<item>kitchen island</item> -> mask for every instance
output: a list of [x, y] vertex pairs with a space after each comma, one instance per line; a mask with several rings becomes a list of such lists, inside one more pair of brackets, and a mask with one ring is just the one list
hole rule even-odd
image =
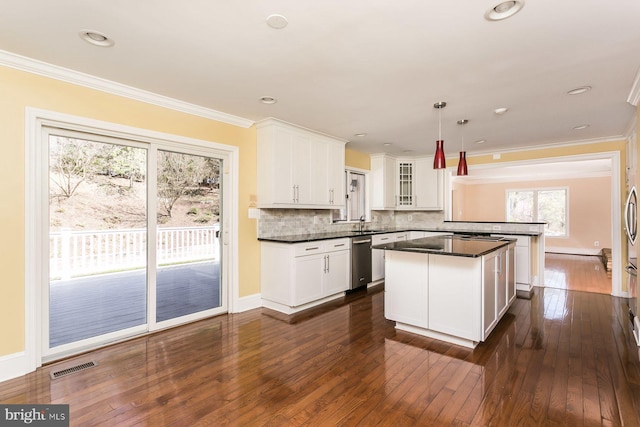
[[515, 283], [515, 240], [497, 237], [491, 238], [456, 236], [440, 236], [376, 245], [372, 249], [385, 249], [385, 317], [396, 322], [396, 328], [402, 330], [472, 348], [486, 339], [506, 312], [516, 296]]

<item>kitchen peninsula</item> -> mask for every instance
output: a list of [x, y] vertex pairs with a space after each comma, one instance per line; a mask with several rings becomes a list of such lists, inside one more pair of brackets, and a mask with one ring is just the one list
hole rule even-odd
[[488, 237], [449, 235], [394, 242], [372, 247], [385, 250], [385, 317], [396, 322], [396, 328], [402, 330], [473, 348], [480, 342], [485, 340], [506, 312], [516, 296], [515, 281], [515, 240], [499, 237]]

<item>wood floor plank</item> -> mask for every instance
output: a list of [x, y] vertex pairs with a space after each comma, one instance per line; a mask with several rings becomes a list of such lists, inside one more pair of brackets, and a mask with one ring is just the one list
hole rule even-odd
[[[265, 309], [220, 316], [118, 344], [45, 366], [26, 376], [0, 383], [0, 403], [68, 403], [71, 410], [71, 425], [124, 426], [333, 426], [337, 425], [408, 426], [422, 425], [497, 426], [640, 425], [640, 359], [628, 318], [625, 300], [600, 293], [537, 287], [532, 299], [517, 299], [487, 341], [472, 350], [393, 329], [394, 323], [384, 319], [384, 295], [379, 288], [351, 295], [340, 302], [293, 316], [277, 315]], [[594, 287], [601, 278], [579, 273], [581, 259], [568, 260], [563, 280], [582, 281]], [[48, 373], [89, 361], [94, 359], [99, 366], [51, 381]], [[560, 269], [555, 280], [560, 280], [562, 261], [552, 268]]]

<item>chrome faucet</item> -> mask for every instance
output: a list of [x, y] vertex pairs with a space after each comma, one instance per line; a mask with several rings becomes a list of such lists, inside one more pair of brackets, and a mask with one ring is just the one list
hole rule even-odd
[[363, 231], [363, 227], [365, 222], [365, 217], [363, 214], [359, 219], [359, 232], [361, 232]]

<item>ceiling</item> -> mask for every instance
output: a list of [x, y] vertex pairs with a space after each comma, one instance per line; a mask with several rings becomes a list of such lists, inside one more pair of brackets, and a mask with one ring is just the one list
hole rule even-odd
[[[186, 1], [0, 0], [0, 49], [199, 106], [255, 121], [271, 116], [349, 141], [348, 147], [365, 152], [432, 154], [438, 134], [438, 113], [433, 104], [443, 100], [449, 105], [440, 111], [446, 155], [456, 157], [463, 138], [468, 155], [571, 142], [600, 140], [625, 136], [634, 124], [635, 108], [628, 101], [640, 64], [640, 2], [636, 0], [582, 0], [540, 1], [526, 0], [521, 11], [508, 19], [490, 22], [483, 15], [502, 0], [417, 1], [361, 0]], [[78, 37], [82, 30], [100, 31], [116, 43], [110, 47], [96, 47]], [[289, 23], [284, 29], [273, 29], [265, 23], [271, 14], [282, 14]], [[568, 90], [587, 85], [593, 88], [582, 95], [567, 95]], [[258, 100], [265, 95], [278, 99], [275, 104], [263, 104]], [[509, 110], [500, 116], [493, 111], [502, 107]], [[455, 123], [460, 119], [470, 120], [464, 127]], [[578, 125], [589, 125], [586, 129], [573, 130]]]

